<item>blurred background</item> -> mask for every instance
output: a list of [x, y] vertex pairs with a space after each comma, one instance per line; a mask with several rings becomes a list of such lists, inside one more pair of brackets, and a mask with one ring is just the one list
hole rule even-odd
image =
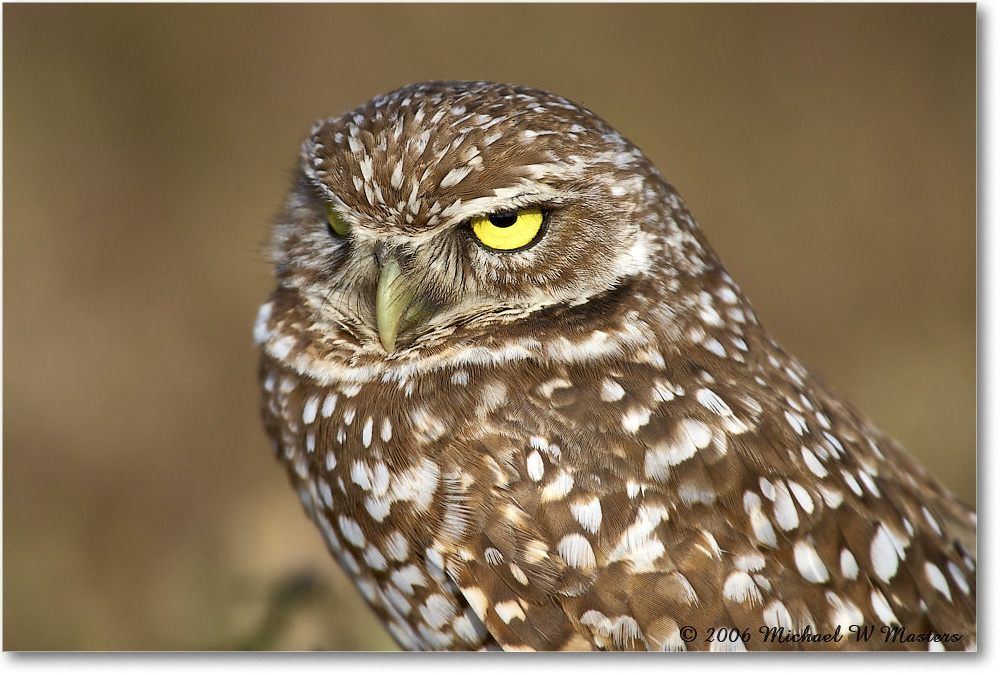
[[261, 248], [290, 181], [300, 144], [315, 119], [345, 111], [402, 84], [431, 79], [487, 79], [548, 89], [588, 106], [638, 144], [681, 192], [721, 257], [776, 338], [911, 450], [966, 502], [976, 500], [976, 10], [974, 5], [679, 5], [5, 5], [3, 9], [3, 646], [4, 650], [385, 649], [394, 648], [322, 547], [271, 451], [259, 420], [252, 321], [273, 282]]

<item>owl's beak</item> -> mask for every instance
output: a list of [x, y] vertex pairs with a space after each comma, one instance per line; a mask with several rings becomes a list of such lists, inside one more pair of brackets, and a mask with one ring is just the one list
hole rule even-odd
[[416, 286], [403, 275], [398, 263], [394, 258], [388, 257], [383, 263], [377, 287], [375, 308], [377, 327], [381, 343], [388, 353], [394, 353], [398, 334], [416, 323], [421, 318], [420, 303], [414, 301]]

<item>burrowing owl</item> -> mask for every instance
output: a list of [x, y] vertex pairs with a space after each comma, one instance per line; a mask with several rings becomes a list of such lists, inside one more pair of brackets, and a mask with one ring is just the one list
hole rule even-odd
[[278, 288], [261, 308], [256, 326], [266, 427], [306, 509], [332, 553], [398, 642], [409, 649], [966, 649], [975, 646], [975, 514], [959, 503], [904, 450], [828, 389], [769, 337], [673, 188], [637, 148], [593, 113], [558, 96], [520, 86], [439, 81], [405, 87], [316, 126], [302, 149], [301, 167], [272, 241]]

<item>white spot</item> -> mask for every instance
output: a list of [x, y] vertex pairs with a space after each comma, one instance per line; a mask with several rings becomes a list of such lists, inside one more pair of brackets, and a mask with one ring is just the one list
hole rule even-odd
[[937, 566], [930, 562], [925, 562], [924, 567], [925, 573], [932, 586], [936, 589], [951, 602], [952, 598], [949, 586], [944, 575]]
[[467, 165], [454, 168], [441, 180], [440, 185], [441, 188], [449, 188], [459, 183], [472, 171], [472, 167]]
[[778, 481], [776, 488], [776, 496], [774, 500], [774, 514], [777, 524], [783, 529], [787, 531], [794, 529], [799, 526], [799, 518], [791, 495], [788, 489], [782, 481]]
[[597, 610], [588, 610], [581, 615], [580, 622], [582, 625], [589, 626], [594, 632], [609, 638], [613, 630], [613, 625], [606, 615]]
[[348, 406], [345, 410], [342, 416], [342, 419], [345, 426], [350, 426], [355, 418], [356, 412], [355, 408], [352, 406]]
[[345, 397], [349, 398], [353, 398], [361, 391], [362, 385], [357, 383], [353, 383], [349, 384], [345, 384], [341, 387], [341, 391]]
[[355, 460], [351, 468], [351, 478], [354, 483], [366, 491], [370, 491], [372, 486], [370, 479], [370, 473], [365, 464], [360, 460]]
[[660, 402], [667, 402], [673, 400], [677, 395], [670, 384], [670, 383], [657, 379], [654, 383], [653, 390], [653, 400]]
[[786, 410], [784, 414], [789, 424], [798, 435], [803, 435], [808, 432], [808, 428], [805, 419], [800, 415], [794, 412]]
[[356, 547], [361, 548], [365, 547], [365, 536], [357, 522], [348, 516], [340, 515], [338, 518], [338, 526], [341, 533], [347, 541]]
[[558, 554], [572, 567], [585, 570], [592, 568], [596, 565], [596, 558], [590, 542], [581, 534], [574, 533], [565, 536], [561, 539], [557, 547]]
[[390, 186], [398, 191], [402, 186], [403, 182], [403, 163], [401, 158], [394, 165], [394, 167], [390, 177]]
[[520, 584], [524, 585], [528, 585], [528, 579], [526, 575], [522, 569], [515, 563], [511, 563], [509, 566], [512, 575]]
[[862, 488], [853, 475], [846, 470], [841, 470], [842, 476], [849, 489], [858, 496], [862, 496], [863, 494]]
[[704, 553], [708, 558], [716, 560], [721, 560], [722, 554], [721, 550], [714, 536], [706, 530], [702, 530], [701, 533], [706, 543], [707, 547], [696, 545], [696, 547]]
[[431, 460], [426, 457], [420, 465], [406, 469], [398, 474], [392, 484], [390, 494], [394, 500], [405, 500], [412, 501], [415, 509], [419, 512], [425, 511], [429, 506], [437, 487], [441, 469]]
[[318, 490], [324, 504], [329, 508], [333, 508], [333, 499], [332, 490], [329, 484], [326, 480], [320, 479], [317, 482]]
[[387, 569], [387, 561], [381, 552], [371, 544], [364, 550], [363, 557], [365, 561], [371, 568], [380, 571]]
[[656, 562], [665, 552], [665, 545], [653, 535], [660, 522], [668, 519], [668, 511], [661, 507], [654, 507], [643, 505], [638, 508], [635, 521], [622, 535], [617, 546], [608, 557], [607, 564], [620, 560], [629, 560], [632, 564], [632, 571], [636, 573], [652, 572], [658, 569]]
[[270, 392], [274, 390], [276, 376], [274, 372], [269, 372], [263, 384], [264, 390]]
[[463, 386], [468, 385], [468, 372], [464, 370], [458, 370], [453, 373], [450, 379], [451, 383], [456, 385]]
[[467, 610], [465, 614], [461, 615], [452, 622], [452, 629], [458, 637], [470, 643], [479, 644], [488, 633], [482, 623], [477, 619], [473, 613]]
[[[840, 457], [844, 457], [845, 451], [843, 446], [837, 437], [824, 430], [823, 435], [826, 440], [836, 455]], [[822, 415], [817, 412], [817, 416], [819, 417]]]
[[601, 400], [608, 402], [620, 400], [625, 396], [625, 389], [616, 381], [610, 379], [606, 379], [602, 381]]
[[538, 451], [534, 449], [528, 456], [526, 461], [528, 476], [534, 481], [538, 482], [544, 477], [544, 463]]
[[525, 615], [519, 604], [513, 600], [498, 603], [493, 607], [498, 616], [505, 624], [509, 624], [514, 619], [525, 620]]
[[776, 492], [772, 483], [764, 477], [762, 476], [759, 480], [761, 494], [769, 500], [774, 501], [776, 497]]
[[300, 478], [305, 479], [309, 476], [309, 465], [304, 454], [297, 454], [294, 459], [294, 471]]
[[583, 529], [594, 534], [598, 534], [602, 520], [602, 508], [599, 498], [594, 497], [588, 500], [575, 502], [570, 505], [570, 510], [574, 517]]
[[529, 445], [534, 449], [543, 451], [547, 450], [549, 444], [547, 439], [543, 437], [539, 436], [533, 436], [529, 438]]
[[406, 616], [411, 610], [411, 605], [409, 600], [403, 595], [401, 591], [392, 584], [386, 584], [383, 588], [383, 592], [391, 604], [402, 616]]
[[429, 596], [420, 610], [421, 615], [426, 623], [433, 629], [439, 629], [453, 618], [457, 613], [457, 609], [451, 600], [440, 594], [436, 593]]
[[857, 579], [859, 569], [855, 558], [851, 552], [845, 548], [841, 550], [840, 557], [840, 562], [841, 572], [844, 577], [852, 580]]
[[563, 378], [553, 378], [537, 386], [537, 390], [542, 397], [546, 398], [550, 398], [555, 390], [560, 389], [572, 388], [572, 382]]
[[338, 554], [338, 559], [351, 575], [357, 577], [361, 572], [360, 567], [352, 554], [347, 551], [341, 550]]
[[[867, 489], [874, 497], [879, 498], [881, 495], [876, 483], [870, 474], [866, 471], [862, 470], [858, 474]], [[913, 526], [907, 522], [908, 529]]]
[[756, 538], [760, 543], [772, 547], [777, 547], [777, 539], [772, 525], [762, 510], [760, 497], [755, 493], [751, 491], [745, 492], [743, 501], [744, 509], [750, 520], [750, 524]]
[[493, 547], [489, 547], [484, 550], [484, 555], [488, 563], [492, 565], [498, 565], [503, 563], [503, 557], [500, 551]]
[[258, 311], [253, 331], [254, 339], [256, 345], [260, 345], [267, 341], [271, 335], [271, 333], [267, 325], [273, 310], [273, 303], [268, 302], [261, 305]]
[[622, 425], [624, 430], [631, 433], [635, 433], [649, 422], [651, 411], [645, 407], [632, 408], [622, 416]]
[[389, 473], [387, 465], [380, 461], [375, 463], [372, 473], [370, 474], [371, 490], [375, 496], [379, 497], [385, 494], [389, 486]]
[[565, 496], [572, 490], [574, 483], [573, 476], [564, 469], [561, 469], [554, 480], [543, 489], [541, 496], [542, 501], [551, 501], [560, 499]]
[[766, 565], [766, 561], [763, 556], [756, 552], [749, 553], [737, 556], [734, 561], [735, 566], [740, 570], [746, 572], [755, 572], [763, 569]]
[[691, 506], [695, 504], [702, 503], [706, 505], [711, 505], [715, 503], [717, 495], [712, 487], [698, 484], [693, 482], [679, 484], [677, 487], [677, 495], [685, 506]]
[[936, 520], [926, 507], [923, 506], [921, 507], [922, 513], [925, 519], [930, 526], [938, 536], [942, 536], [942, 532], [940, 527]]
[[899, 625], [899, 621], [885, 597], [878, 589], [873, 589], [870, 594], [870, 600], [872, 608], [879, 620], [885, 625]]
[[626, 493], [629, 498], [634, 498], [641, 492], [639, 491], [644, 491], [643, 487], [636, 483], [632, 481], [626, 481]]
[[727, 356], [724, 346], [714, 337], [710, 337], [702, 342], [702, 346], [709, 351], [723, 358]]
[[431, 414], [429, 410], [424, 406], [417, 406], [410, 411], [409, 415], [413, 426], [413, 430], [421, 442], [426, 443], [433, 442], [445, 434], [448, 430], [447, 425], [439, 418]]
[[818, 488], [822, 496], [824, 501], [828, 507], [835, 509], [840, 506], [843, 501], [843, 493], [838, 490], [833, 489], [819, 483]]
[[678, 425], [675, 431], [673, 441], [658, 446], [646, 451], [644, 470], [647, 477], [662, 481], [668, 479], [670, 471], [669, 467], [677, 465], [694, 456], [698, 449], [707, 447], [712, 438], [710, 429], [702, 422], [690, 419], [684, 419]]
[[365, 448], [371, 447], [370, 446], [372, 438], [373, 424], [373, 419], [370, 415], [366, 420], [365, 424], [362, 431], [362, 441]]
[[373, 163], [372, 159], [369, 155], [365, 154], [358, 163], [364, 181], [370, 182], [373, 175]]
[[712, 437], [711, 431], [708, 426], [699, 421], [691, 419], [682, 419], [678, 426], [678, 435], [684, 436], [698, 449], [702, 449], [708, 446], [711, 441]]
[[778, 601], [774, 601], [764, 609], [763, 614], [764, 623], [771, 628], [784, 628], [787, 630], [794, 630], [794, 623], [790, 613], [782, 602]]
[[724, 325], [722, 319], [716, 310], [711, 305], [711, 299], [707, 294], [703, 294], [702, 301], [704, 303], [699, 312], [701, 319], [706, 323], [714, 327], [720, 327]]
[[315, 397], [309, 397], [306, 401], [303, 407], [302, 417], [303, 423], [308, 425], [315, 421], [318, 407], [318, 399]]
[[729, 575], [724, 583], [723, 592], [724, 597], [734, 602], [741, 603], [745, 603], [751, 606], [762, 604], [762, 597], [759, 588], [747, 572], [736, 571]]
[[802, 509], [808, 514], [812, 514], [814, 510], [814, 502], [808, 491], [799, 484], [793, 481], [788, 481], [788, 486]]
[[370, 602], [375, 600], [377, 593], [375, 586], [369, 579], [360, 578], [355, 580], [356, 585], [364, 597]]
[[384, 539], [383, 548], [388, 556], [393, 559], [400, 562], [406, 561], [408, 554], [408, 544], [406, 540], [399, 531], [394, 531]]
[[484, 618], [489, 604], [487, 597], [478, 587], [469, 587], [467, 588], [462, 588], [461, 591], [473, 612], [479, 617]]
[[840, 625], [842, 632], [847, 632], [850, 626], [855, 625], [861, 626], [864, 622], [864, 616], [860, 609], [851, 601], [843, 598], [831, 591], [827, 591], [826, 598], [832, 609], [830, 616], [830, 623], [834, 628]]
[[[735, 641], [715, 639], [710, 645], [709, 652], [747, 652], [746, 647], [744, 642], [740, 639]], [[740, 632], [734, 627], [730, 627], [720, 626], [716, 632], [720, 632], [727, 629], [729, 635]]]
[[404, 593], [412, 596], [414, 592], [413, 586], [426, 586], [426, 578], [421, 570], [415, 565], [410, 565], [396, 570], [390, 576], [392, 583]]
[[872, 540], [870, 551], [871, 563], [874, 571], [879, 578], [886, 582], [890, 581], [897, 572], [899, 561], [902, 555], [902, 551], [898, 550], [895, 540], [883, 523], [878, 529]]
[[970, 588], [967, 579], [959, 567], [954, 562], [948, 561], [948, 567], [949, 573], [956, 584], [966, 595], [970, 594]]
[[643, 638], [643, 633], [637, 621], [632, 617], [625, 615], [621, 615], [613, 621], [611, 636], [616, 647], [624, 649], [631, 649], [637, 642]]
[[392, 437], [392, 424], [388, 418], [384, 418], [381, 426], [380, 437], [383, 442], [389, 442]]
[[327, 471], [333, 471], [337, 464], [337, 460], [336, 455], [332, 452], [328, 452], [325, 457], [325, 466]]
[[800, 574], [807, 580], [814, 583], [824, 583], [829, 580], [829, 574], [826, 567], [811, 544], [805, 541], [800, 541], [795, 544], [794, 551], [794, 556], [797, 568]]
[[873, 452], [880, 460], [885, 459], [884, 455], [881, 451], [876, 443], [869, 437], [868, 442], [870, 447]]
[[784, 369], [786, 373], [795, 383], [801, 387], [805, 384], [804, 383], [798, 373], [789, 366]]
[[271, 342], [268, 350], [274, 358], [280, 361], [286, 360], [296, 344], [296, 340], [294, 336], [284, 336]]
[[696, 398], [705, 408], [721, 416], [731, 416], [733, 412], [728, 404], [712, 390], [703, 387], [696, 392]]
[[810, 449], [802, 445], [801, 449], [801, 453], [804, 461], [808, 469], [815, 475], [821, 478], [827, 476], [827, 471], [820, 461]]
[[391, 501], [387, 499], [383, 499], [372, 497], [365, 499], [365, 508], [375, 521], [381, 523], [389, 515], [391, 508]]
[[450, 540], [455, 541], [462, 539], [471, 521], [468, 505], [465, 502], [458, 499], [448, 499], [444, 514], [441, 520], [441, 531], [446, 534]]

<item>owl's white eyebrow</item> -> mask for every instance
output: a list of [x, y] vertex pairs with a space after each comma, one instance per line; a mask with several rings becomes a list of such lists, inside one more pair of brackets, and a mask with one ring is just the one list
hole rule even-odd
[[505, 194], [479, 198], [465, 202], [457, 202], [443, 211], [442, 215], [446, 220], [446, 224], [450, 225], [462, 223], [475, 217], [536, 206], [543, 204], [552, 206], [562, 204], [569, 200], [569, 195], [557, 191], [535, 192], [526, 192], [518, 190], [510, 195]]

